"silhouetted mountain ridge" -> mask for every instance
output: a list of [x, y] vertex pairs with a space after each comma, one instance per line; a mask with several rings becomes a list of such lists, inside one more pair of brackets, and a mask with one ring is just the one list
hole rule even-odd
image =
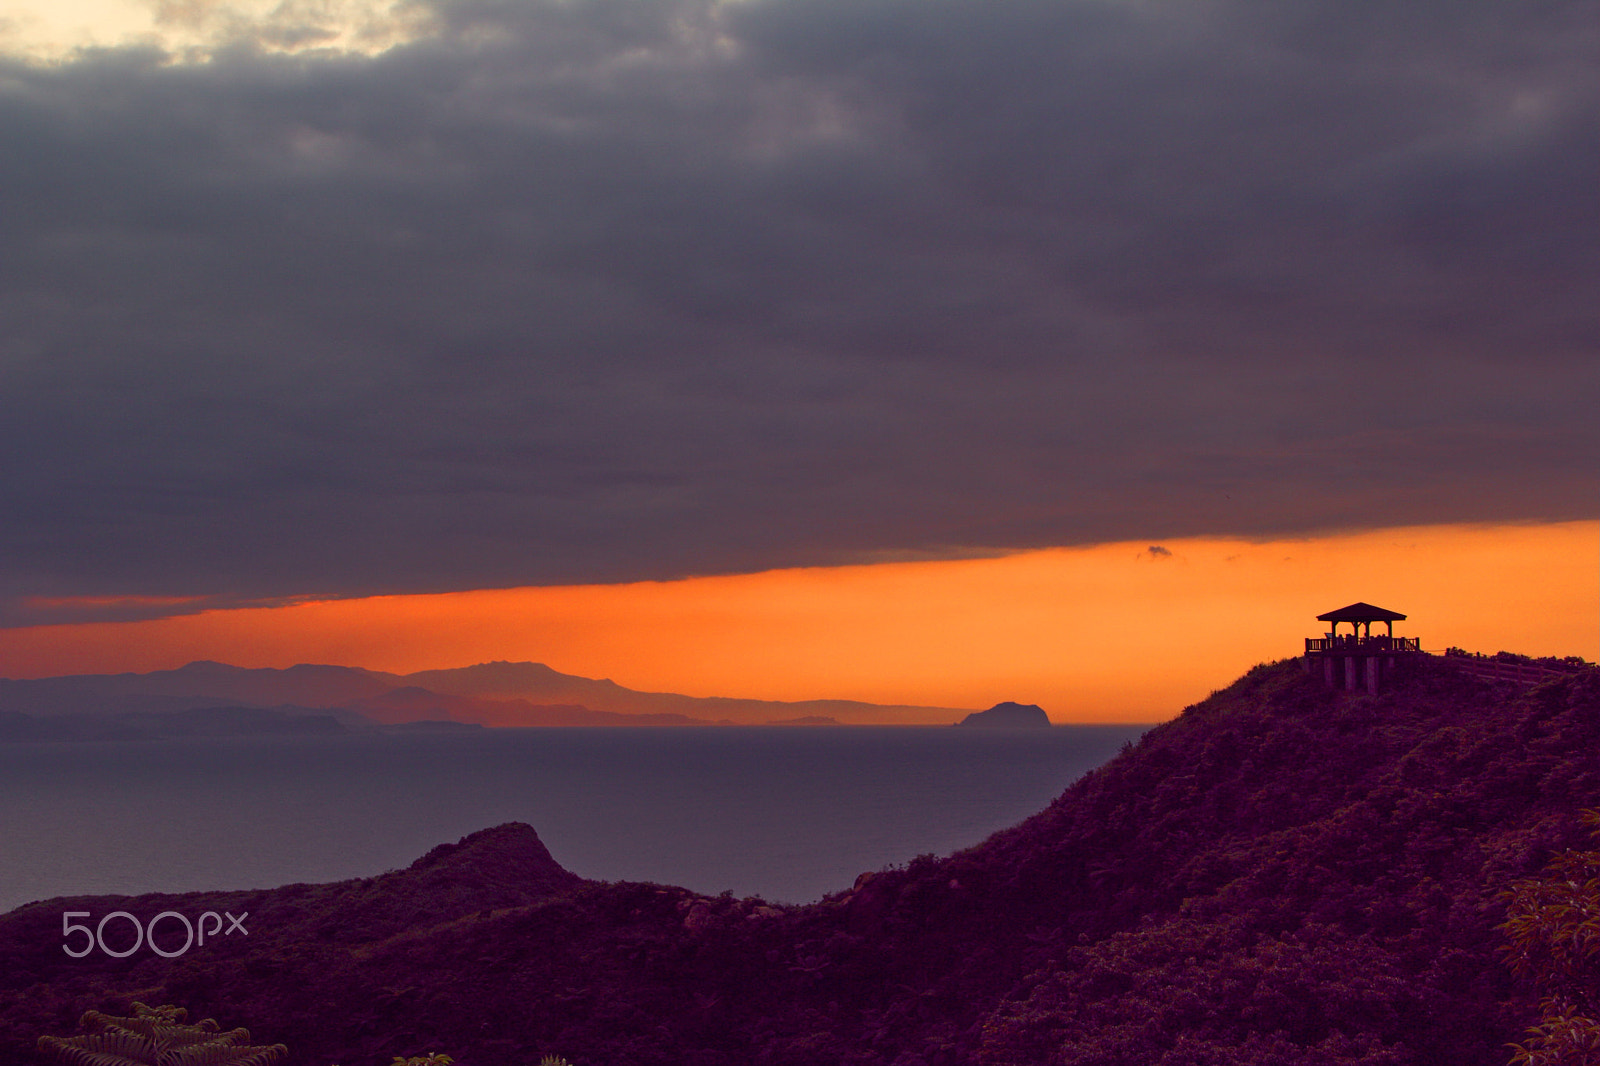
[[496, 662], [461, 668], [399, 675], [348, 667], [304, 664], [282, 669], [251, 669], [199, 660], [178, 669], [141, 674], [85, 675], [29, 680], [0, 679], [0, 709], [37, 716], [147, 712], [169, 713], [227, 705], [313, 712], [336, 711], [359, 714], [385, 725], [441, 718], [492, 726], [762, 724], [778, 719], [831, 717], [843, 724], [945, 724], [965, 713], [957, 709], [903, 705], [879, 705], [847, 700], [774, 701], [634, 691], [612, 682], [563, 674], [543, 664]]

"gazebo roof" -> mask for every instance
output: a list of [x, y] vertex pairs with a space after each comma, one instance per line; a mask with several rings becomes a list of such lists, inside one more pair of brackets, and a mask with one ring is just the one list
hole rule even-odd
[[1317, 616], [1317, 620], [1336, 623], [1340, 622], [1363, 623], [1375, 621], [1391, 622], [1406, 619], [1406, 615], [1391, 611], [1362, 602], [1358, 602]]

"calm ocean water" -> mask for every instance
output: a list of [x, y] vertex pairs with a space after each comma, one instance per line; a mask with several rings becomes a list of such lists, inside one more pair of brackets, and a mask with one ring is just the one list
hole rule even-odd
[[933, 728], [740, 728], [500, 730], [478, 735], [193, 740], [118, 744], [0, 744], [0, 911], [57, 895], [267, 887], [368, 876], [408, 865], [432, 847], [504, 821], [529, 822], [562, 865], [587, 878], [665, 882], [712, 894], [724, 891], [801, 903], [850, 886], [858, 872], [963, 848], [1041, 809], [1082, 773], [1106, 761], [1147, 727], [1091, 726], [1016, 733]]

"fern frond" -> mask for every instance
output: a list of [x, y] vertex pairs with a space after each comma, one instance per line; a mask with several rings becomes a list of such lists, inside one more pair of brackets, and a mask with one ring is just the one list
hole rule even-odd
[[193, 1025], [184, 1024], [185, 1009], [171, 1006], [152, 1008], [137, 1002], [127, 1018], [89, 1010], [80, 1020], [80, 1027], [88, 1032], [70, 1038], [39, 1037], [38, 1051], [54, 1056], [68, 1066], [269, 1066], [289, 1054], [285, 1045], [252, 1046], [249, 1031], [241, 1027], [223, 1033], [215, 1019], [205, 1019]]
[[[188, 1013], [186, 1008], [168, 1004], [153, 1008], [139, 1001], [135, 1001], [129, 1006], [134, 1016], [145, 1017], [151, 1017], [163, 1022], [178, 1024], [182, 1023], [186, 1020]], [[208, 1024], [215, 1026], [214, 1020], [207, 1019], [195, 1024], [203, 1027]]]
[[111, 1031], [64, 1038], [41, 1036], [35, 1045], [40, 1052], [52, 1055], [68, 1066], [159, 1066], [159, 1051], [152, 1041], [139, 1034], [122, 1031]]
[[282, 1044], [267, 1046], [240, 1046], [218, 1043], [209, 1043], [201, 1045], [194, 1045], [163, 1056], [161, 1066], [269, 1066], [288, 1055], [288, 1048]]
[[[156, 1025], [151, 1028], [150, 1036], [162, 1050], [185, 1047], [189, 1045], [216, 1041], [225, 1037], [233, 1038], [226, 1041], [231, 1044], [247, 1044], [249, 1040], [248, 1032], [241, 1029], [228, 1034], [220, 1034], [213, 1029], [208, 1031], [197, 1026], [177, 1025]], [[244, 1039], [236, 1039], [234, 1034], [242, 1034]]]

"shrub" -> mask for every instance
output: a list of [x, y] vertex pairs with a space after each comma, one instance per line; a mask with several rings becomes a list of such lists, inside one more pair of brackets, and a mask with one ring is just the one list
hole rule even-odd
[[[1552, 859], [1539, 876], [1516, 881], [1501, 897], [1507, 902], [1508, 917], [1500, 927], [1510, 942], [1501, 950], [1514, 974], [1535, 984], [1541, 996], [1540, 1022], [1527, 1030], [1527, 1042], [1513, 1045], [1512, 1066], [1589, 1066], [1600, 1061], [1600, 938], [1600, 850], [1579, 851], [1567, 850]], [[1600, 835], [1600, 812], [1589, 810], [1582, 814], [1584, 824]]]

